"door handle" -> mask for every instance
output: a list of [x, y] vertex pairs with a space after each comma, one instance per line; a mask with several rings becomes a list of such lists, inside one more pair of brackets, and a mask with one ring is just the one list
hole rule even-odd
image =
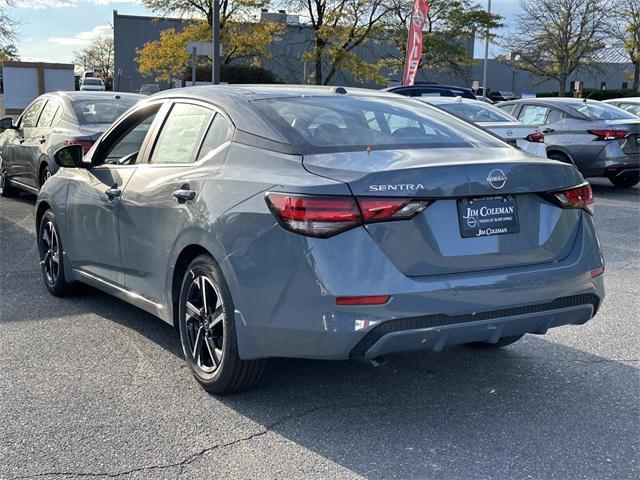
[[120, 197], [122, 193], [122, 191], [116, 186], [115, 186], [105, 191], [105, 193], [109, 200], [113, 200]]
[[194, 199], [196, 195], [196, 191], [190, 190], [188, 185], [184, 185], [181, 189], [174, 191], [172, 195], [177, 199], [179, 203], [185, 203], [186, 201], [190, 201]]
[[46, 138], [44, 135], [39, 138], [39, 142], [40, 144], [44, 144], [46, 142]]
[[555, 129], [551, 128], [546, 128], [541, 131], [541, 132], [545, 134], [548, 133], [556, 132], [555, 131]]

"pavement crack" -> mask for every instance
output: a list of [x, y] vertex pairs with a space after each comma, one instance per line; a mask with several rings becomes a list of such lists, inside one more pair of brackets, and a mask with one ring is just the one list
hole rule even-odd
[[299, 419], [320, 409], [322, 407], [314, 406], [296, 414], [283, 416], [270, 424], [265, 426], [260, 430], [253, 433], [228, 442], [217, 444], [203, 449], [193, 454], [178, 462], [143, 466], [117, 472], [89, 472], [57, 471], [45, 472], [37, 474], [12, 477], [15, 480], [22, 480], [46, 477], [58, 477], [67, 476], [99, 478], [116, 478], [141, 472], [145, 472], [178, 468], [177, 480], [183, 474], [185, 466], [193, 463], [212, 451], [233, 446], [241, 443], [248, 442], [258, 437], [265, 435], [277, 427], [287, 422]]

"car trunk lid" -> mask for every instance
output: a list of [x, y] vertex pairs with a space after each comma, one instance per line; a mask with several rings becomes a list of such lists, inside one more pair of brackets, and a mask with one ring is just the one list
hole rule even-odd
[[[543, 199], [538, 193], [566, 189], [585, 181], [573, 166], [545, 159], [533, 160], [513, 149], [505, 148], [480, 149], [436, 149], [357, 152], [308, 155], [304, 157], [304, 167], [312, 173], [346, 182], [357, 197], [400, 197], [433, 199], [431, 205], [412, 219], [371, 224], [365, 227], [394, 264], [407, 276], [441, 275], [559, 261], [568, 255], [578, 231], [580, 211], [561, 209]], [[476, 207], [491, 209], [493, 219], [505, 219], [509, 221], [495, 223], [496, 228], [508, 224], [509, 234], [480, 233], [481, 226], [469, 229], [465, 215]], [[478, 223], [485, 220], [476, 214]], [[510, 208], [514, 218], [508, 219]]]

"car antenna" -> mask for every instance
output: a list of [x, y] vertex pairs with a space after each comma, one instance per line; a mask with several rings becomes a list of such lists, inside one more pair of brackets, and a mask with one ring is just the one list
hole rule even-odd
[[589, 93], [587, 97], [583, 98], [583, 102], [586, 104], [588, 99], [590, 99], [593, 94], [594, 94], [595, 90]]

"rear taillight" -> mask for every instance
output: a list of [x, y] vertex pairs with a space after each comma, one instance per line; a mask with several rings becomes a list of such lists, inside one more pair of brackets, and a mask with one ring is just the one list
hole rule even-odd
[[350, 196], [319, 196], [279, 193], [266, 193], [266, 201], [271, 211], [282, 227], [290, 231], [304, 235], [314, 237], [327, 238], [359, 225], [395, 220], [402, 220], [411, 218], [428, 206], [430, 202], [426, 200], [364, 197], [356, 199]]
[[534, 132], [526, 137], [526, 140], [530, 142], [540, 143], [544, 143], [544, 134], [541, 132]]
[[84, 139], [75, 139], [71, 138], [69, 139], [65, 139], [64, 144], [65, 145], [81, 145], [84, 153], [86, 154], [93, 145], [95, 141]]
[[588, 130], [588, 133], [597, 136], [597, 140], [601, 141], [608, 140], [622, 140], [626, 139], [629, 134], [629, 132], [625, 130], [603, 129], [596, 129], [594, 130]]
[[569, 189], [560, 191], [550, 192], [551, 199], [557, 204], [563, 208], [579, 208], [587, 210], [589, 213], [593, 213], [593, 205], [594, 201], [591, 186], [587, 183]]

